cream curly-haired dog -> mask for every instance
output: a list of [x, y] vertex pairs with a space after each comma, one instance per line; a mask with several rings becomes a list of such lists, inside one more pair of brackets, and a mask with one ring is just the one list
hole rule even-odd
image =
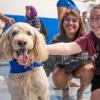
[[8, 83], [7, 81], [9, 91], [11, 94], [11, 100], [50, 100], [49, 95], [49, 86], [47, 77], [43, 68], [42, 64], [37, 61], [44, 61], [48, 58], [48, 54], [46, 51], [45, 46], [45, 42], [42, 35], [34, 28], [26, 23], [20, 22], [13, 25], [5, 32], [3, 34], [0, 41], [0, 59], [1, 61], [4, 60], [10, 61], [10, 67], [11, 65], [10, 72], [8, 78]]

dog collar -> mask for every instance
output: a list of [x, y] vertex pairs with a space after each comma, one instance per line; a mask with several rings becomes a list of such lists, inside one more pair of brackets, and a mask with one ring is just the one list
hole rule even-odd
[[39, 62], [36, 61], [30, 65], [31, 66], [26, 67], [22, 65], [19, 65], [16, 60], [17, 59], [12, 59], [14, 60], [10, 61], [10, 73], [21, 73], [29, 71], [33, 69], [34, 68], [43, 66], [43, 64]]

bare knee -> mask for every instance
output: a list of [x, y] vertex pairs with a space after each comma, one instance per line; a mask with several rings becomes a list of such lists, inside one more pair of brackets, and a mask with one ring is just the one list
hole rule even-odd
[[53, 81], [56, 87], [61, 89], [66, 88], [66, 87], [68, 84], [68, 78], [69, 78], [67, 74], [61, 69], [55, 69], [52, 76]]

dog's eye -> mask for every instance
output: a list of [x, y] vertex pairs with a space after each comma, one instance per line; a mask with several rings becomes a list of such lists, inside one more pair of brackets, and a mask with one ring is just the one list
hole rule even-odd
[[17, 33], [15, 30], [12, 34], [12, 36], [15, 36]]
[[29, 31], [26, 33], [29, 35], [31, 35], [31, 32]]

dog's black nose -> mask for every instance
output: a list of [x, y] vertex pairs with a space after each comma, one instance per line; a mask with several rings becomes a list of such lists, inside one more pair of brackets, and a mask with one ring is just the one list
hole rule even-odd
[[25, 41], [19, 41], [17, 42], [19, 46], [24, 47], [26, 47], [24, 46], [28, 43]]

